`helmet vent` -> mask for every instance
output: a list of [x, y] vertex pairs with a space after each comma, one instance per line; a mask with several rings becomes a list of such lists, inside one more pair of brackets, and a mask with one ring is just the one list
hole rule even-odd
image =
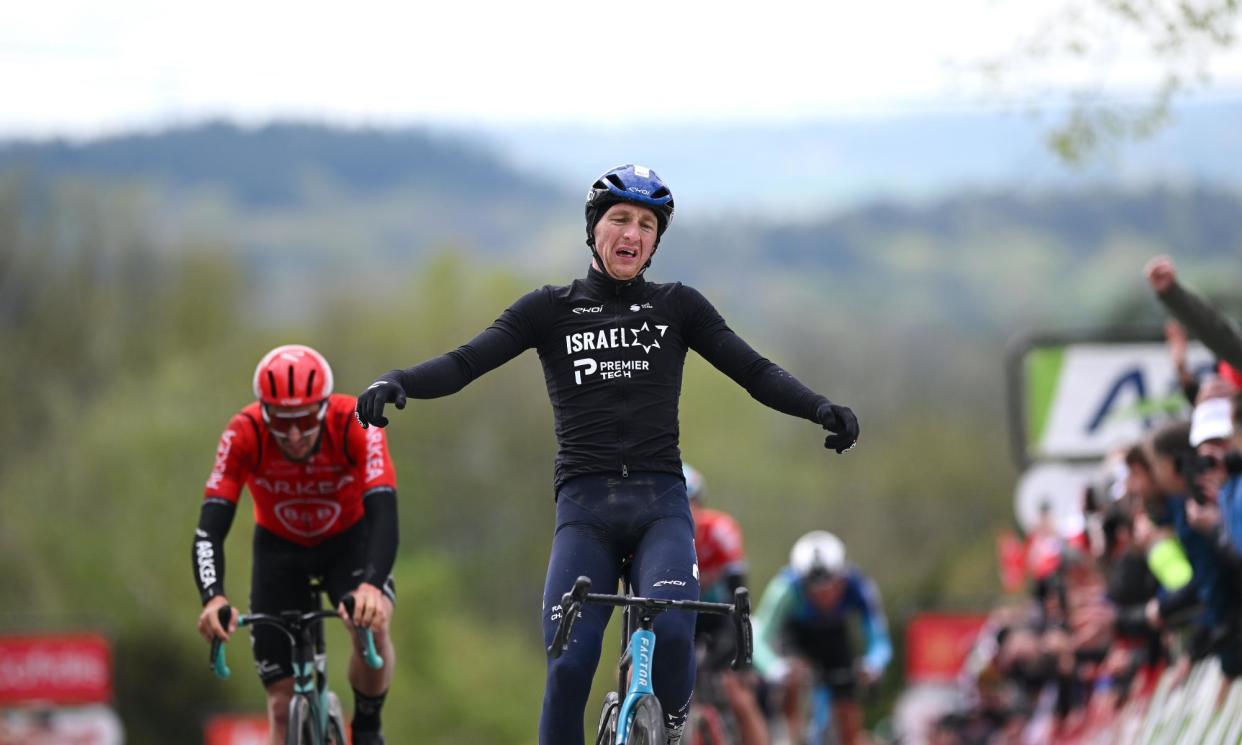
[[274, 375], [272, 371], [268, 369], [267, 376], [272, 397], [278, 397], [279, 395]]
[[666, 187], [661, 187], [650, 195], [652, 198], [657, 199], [663, 198], [671, 195], [670, 190]]
[[314, 383], [316, 375], [316, 370], [312, 369], [308, 376], [306, 391], [306, 396], [308, 397], [312, 395]]
[[606, 177], [608, 181], [621, 191], [625, 193], [626, 189], [625, 185], [619, 176], [615, 174], [608, 174]]
[[296, 392], [294, 386], [294, 365], [289, 365], [287, 369], [288, 371], [288, 388], [290, 397], [296, 397]]

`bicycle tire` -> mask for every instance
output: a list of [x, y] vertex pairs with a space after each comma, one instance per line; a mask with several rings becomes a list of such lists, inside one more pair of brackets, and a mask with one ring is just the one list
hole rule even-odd
[[663, 714], [660, 704], [654, 695], [646, 695], [639, 699], [635, 706], [630, 735], [627, 741], [630, 745], [665, 745], [666, 740]]
[[333, 692], [329, 691], [327, 696], [328, 706], [328, 721], [327, 744], [332, 745], [349, 745], [343, 717], [343, 711], [338, 696]]
[[288, 727], [286, 735], [286, 745], [315, 745], [313, 720], [310, 701], [303, 695], [295, 695], [290, 704]]
[[616, 742], [617, 720], [619, 709], [619, 696], [617, 692], [611, 691], [606, 695], [597, 731], [595, 745], [612, 745]]

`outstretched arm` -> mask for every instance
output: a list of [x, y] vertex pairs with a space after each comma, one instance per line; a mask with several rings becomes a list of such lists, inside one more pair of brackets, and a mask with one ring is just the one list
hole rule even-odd
[[690, 346], [710, 363], [744, 388], [756, 400], [778, 411], [815, 422], [831, 432], [824, 445], [840, 453], [851, 448], [859, 435], [857, 419], [850, 409], [833, 403], [824, 396], [809, 389], [790, 373], [761, 355], [734, 332], [705, 297], [692, 288], [683, 287], [684, 309], [687, 316], [687, 340]]
[[411, 368], [392, 370], [382, 375], [358, 397], [356, 410], [359, 421], [365, 429], [372, 424], [383, 428], [389, 421], [383, 414], [384, 405], [392, 403], [399, 409], [404, 408], [407, 397], [425, 399], [441, 397], [455, 393], [480, 376], [512, 359], [526, 349], [537, 345], [537, 324], [534, 319], [548, 304], [545, 290], [537, 290], [521, 298], [509, 308], [490, 326], [469, 342], [446, 354], [433, 358]]

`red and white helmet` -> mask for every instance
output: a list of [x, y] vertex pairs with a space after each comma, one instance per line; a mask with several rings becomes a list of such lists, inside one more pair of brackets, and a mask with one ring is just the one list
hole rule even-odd
[[333, 391], [333, 373], [326, 359], [315, 350], [305, 345], [292, 344], [277, 347], [266, 354], [256, 368], [253, 380], [253, 388], [256, 399], [268, 406], [297, 407], [325, 401]]

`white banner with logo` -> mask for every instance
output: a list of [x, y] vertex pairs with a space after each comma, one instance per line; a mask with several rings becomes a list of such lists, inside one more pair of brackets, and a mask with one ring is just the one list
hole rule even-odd
[[[1184, 415], [1188, 407], [1164, 342], [1042, 342], [1027, 347], [1021, 357], [1019, 392], [1022, 449], [1026, 461], [1078, 460], [1102, 457], [1112, 449], [1134, 442], [1159, 423], [1175, 415]], [[1191, 343], [1187, 356], [1190, 368], [1200, 373], [1213, 367], [1214, 359], [1203, 346]]]

